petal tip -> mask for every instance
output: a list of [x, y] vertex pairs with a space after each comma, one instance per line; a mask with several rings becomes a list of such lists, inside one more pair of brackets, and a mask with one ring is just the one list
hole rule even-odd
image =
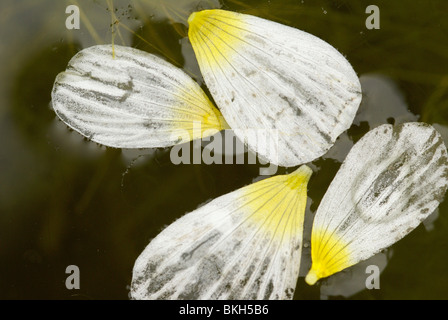
[[316, 270], [311, 269], [308, 273], [305, 278], [305, 282], [309, 285], [314, 285], [320, 278], [315, 271]]
[[293, 189], [296, 189], [307, 185], [313, 172], [311, 168], [306, 165], [302, 165], [295, 171], [291, 174], [288, 183]]
[[198, 12], [194, 12], [192, 13], [191, 13], [188, 19], [188, 24], [191, 26], [193, 24], [194, 20], [197, 15]]
[[210, 13], [214, 11], [215, 10], [201, 10], [203, 11], [198, 11], [191, 13], [188, 19], [188, 23], [190, 27], [191, 27], [197, 24], [201, 24], [201, 21], [207, 18], [207, 17]]

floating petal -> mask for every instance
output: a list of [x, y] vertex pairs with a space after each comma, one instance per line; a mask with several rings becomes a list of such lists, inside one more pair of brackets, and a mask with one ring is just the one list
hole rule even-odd
[[257, 182], [222, 196], [175, 221], [152, 240], [137, 260], [134, 267], [131, 294], [133, 299], [291, 299], [296, 285], [301, 259], [303, 222], [307, 196], [307, 184], [312, 172], [307, 166], [302, 166], [291, 174], [272, 177]]
[[439, 133], [431, 125], [420, 123], [406, 123], [398, 126], [382, 125], [369, 132], [355, 144], [346, 158], [324, 196], [314, 218], [311, 241], [312, 266], [305, 280], [312, 285], [319, 279], [328, 276], [366, 259], [388, 247], [408, 234], [433, 212], [444, 198], [448, 183], [448, 165], [447, 150]]
[[214, 107], [198, 84], [180, 69], [153, 55], [130, 47], [103, 45], [98, 45], [80, 51], [70, 61], [66, 70], [57, 76], [52, 93], [52, 104], [57, 115], [69, 126], [95, 142], [108, 146], [122, 148], [142, 148], [165, 147], [216, 133], [224, 128], [225, 124], [219, 111]]
[[317, 37], [297, 29], [249, 15], [221, 10], [206, 10], [191, 14], [189, 21], [189, 37], [196, 55], [203, 77], [214, 99], [227, 122], [240, 138], [250, 148], [272, 163], [284, 166], [294, 166], [312, 161], [325, 153], [334, 143], [337, 137], [351, 125], [361, 100], [361, 89], [358, 77], [349, 63], [335, 48]]

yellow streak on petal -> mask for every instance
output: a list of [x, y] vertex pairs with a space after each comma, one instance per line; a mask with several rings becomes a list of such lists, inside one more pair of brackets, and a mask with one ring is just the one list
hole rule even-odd
[[229, 129], [228, 125], [221, 113], [209, 99], [199, 86], [193, 85], [188, 88], [186, 83], [185, 86], [178, 91], [176, 95], [181, 100], [181, 107], [178, 107], [174, 118], [178, 120], [172, 120], [173, 131], [178, 129], [188, 131], [190, 140], [203, 138], [214, 134], [225, 129]]
[[350, 251], [346, 243], [341, 240], [339, 236], [327, 230], [314, 230], [314, 227], [312, 232], [311, 247], [312, 266], [305, 279], [305, 280], [309, 285], [313, 285], [320, 279], [331, 275], [353, 265], [351, 258]]
[[237, 13], [224, 10], [214, 9], [192, 13], [188, 19], [189, 27], [189, 38], [194, 50], [200, 65], [204, 64], [213, 67], [221, 67], [225, 60], [229, 60], [233, 54], [237, 51], [239, 46], [245, 43], [240, 39], [241, 29], [246, 28], [246, 24], [242, 15]]
[[303, 220], [306, 206], [307, 196], [307, 185], [312, 173], [311, 169], [305, 165], [303, 165], [291, 174], [277, 176], [260, 181], [245, 188], [245, 201], [247, 201], [247, 207], [251, 215], [251, 220], [259, 225], [270, 234], [276, 237], [285, 237], [284, 240], [293, 235], [290, 232], [298, 233], [303, 231]]

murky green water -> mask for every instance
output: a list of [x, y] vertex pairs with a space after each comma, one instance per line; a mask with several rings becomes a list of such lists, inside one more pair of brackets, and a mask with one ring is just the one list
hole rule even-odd
[[[310, 182], [305, 239], [309, 244], [309, 232], [313, 214], [342, 161], [354, 143], [369, 130], [383, 123], [399, 123], [416, 120], [430, 122], [448, 140], [448, 1], [433, 0], [405, 2], [391, 1], [258, 0], [246, 1], [191, 0], [183, 1], [128, 0], [114, 1], [113, 9], [106, 1], [4, 0], [0, 2], [0, 133], [2, 144], [0, 154], [0, 299], [127, 299], [134, 261], [148, 243], [162, 228], [206, 201], [250, 183], [258, 178], [259, 165], [172, 165], [168, 149], [127, 151], [102, 147], [69, 130], [50, 109], [50, 92], [56, 75], [64, 70], [69, 59], [80, 49], [99, 43], [115, 42], [159, 54], [189, 72], [202, 85], [202, 79], [187, 35], [186, 19], [192, 11], [205, 8], [223, 8], [252, 14], [296, 27], [320, 37], [339, 49], [349, 60], [361, 79], [364, 98], [352, 127], [340, 137], [334, 147], [323, 157], [310, 164], [315, 172]], [[304, 250], [302, 269], [295, 295], [295, 299], [448, 299], [448, 204], [446, 200], [426, 222], [386, 251], [313, 287], [306, 285], [303, 278], [309, 266], [309, 245]], [[365, 267], [375, 263], [382, 270], [379, 290], [365, 290]], [[67, 30], [65, 7], [76, 3], [81, 10], [81, 30]], [[366, 6], [376, 3], [380, 10], [380, 30], [366, 29]], [[67, 290], [65, 269], [69, 265], [78, 265], [81, 274], [79, 290]]]

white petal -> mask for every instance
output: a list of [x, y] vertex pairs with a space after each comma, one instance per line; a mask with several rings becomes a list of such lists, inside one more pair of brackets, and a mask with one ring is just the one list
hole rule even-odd
[[[249, 147], [274, 164], [285, 166], [293, 166], [311, 161], [322, 155], [332, 146], [339, 135], [350, 127], [361, 100], [361, 89], [358, 77], [349, 63], [336, 49], [322, 40], [303, 31], [253, 16], [221, 10], [207, 10], [191, 14], [189, 21], [189, 36], [205, 81], [214, 99], [229, 125]], [[259, 134], [253, 133], [257, 131], [266, 131]], [[272, 135], [271, 140], [265, 135]]]
[[131, 293], [133, 299], [292, 299], [299, 272], [302, 244], [303, 221], [307, 195], [307, 184], [312, 172], [310, 168], [303, 166], [291, 174], [272, 177], [259, 181], [218, 198], [179, 219], [162, 231], [146, 248], [134, 265]]
[[398, 126], [382, 125], [369, 132], [354, 145], [325, 194], [317, 210], [313, 224], [311, 244], [312, 256], [312, 267], [306, 279], [309, 284], [313, 284], [320, 278], [328, 276], [368, 258], [391, 245], [409, 233], [434, 211], [444, 198], [448, 183], [448, 167], [447, 150], [439, 133], [431, 125], [420, 123], [406, 123]]
[[[66, 70], [57, 76], [52, 93], [52, 102], [55, 112], [67, 125], [94, 141], [107, 146], [122, 148], [139, 148], [166, 147], [186, 140], [200, 138], [206, 130], [215, 129], [215, 133], [223, 128], [219, 111], [212, 104], [197, 83], [181, 70], [154, 55], [128, 47], [105, 45], [99, 45], [82, 50], [72, 58]], [[188, 139], [180, 140], [188, 134]]]

